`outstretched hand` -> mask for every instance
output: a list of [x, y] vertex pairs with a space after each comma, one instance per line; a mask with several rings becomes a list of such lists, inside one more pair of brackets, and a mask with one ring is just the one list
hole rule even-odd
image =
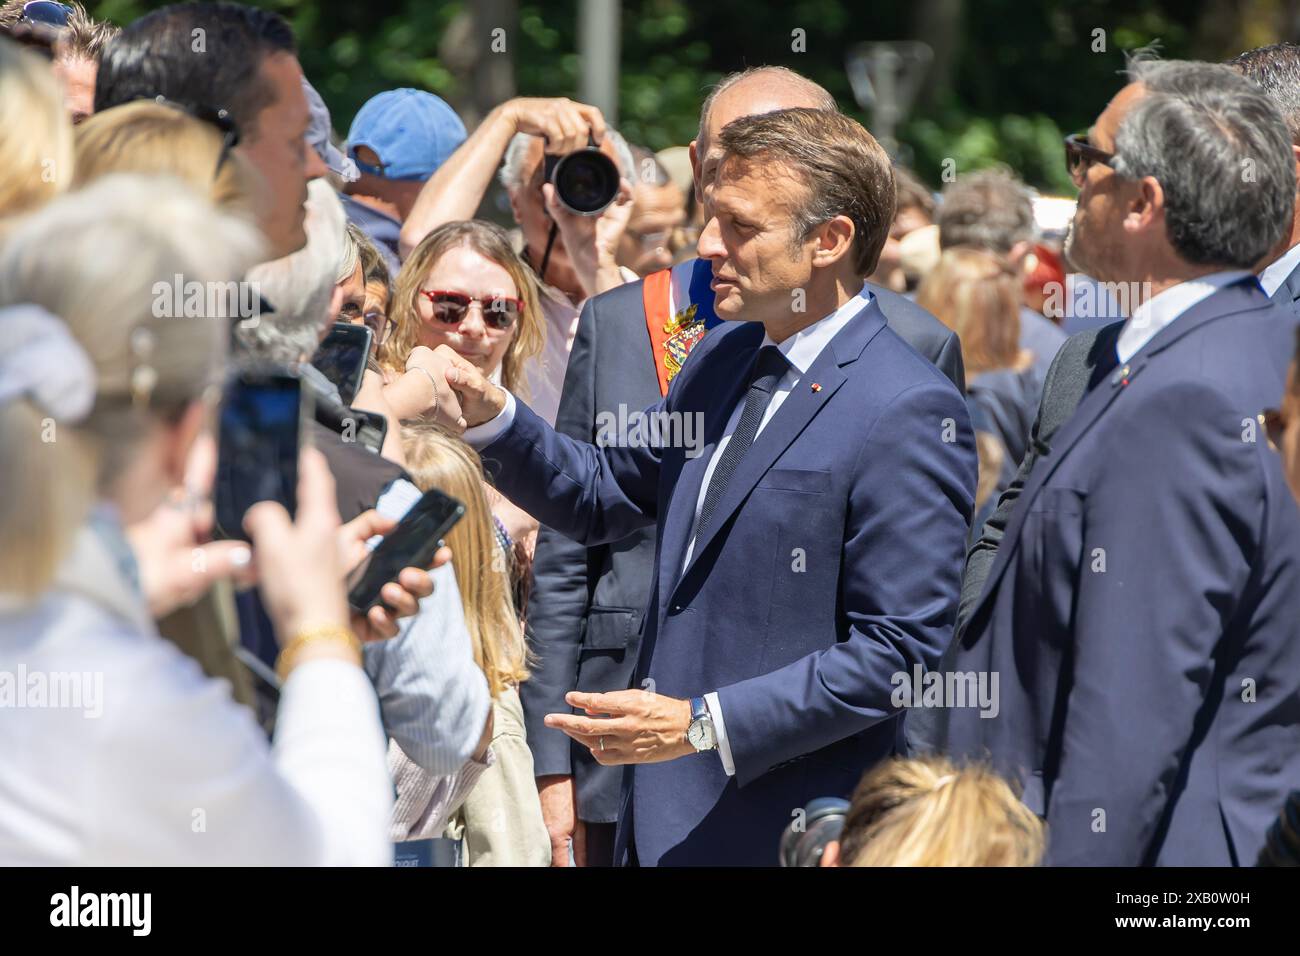
[[496, 417], [505, 407], [505, 392], [486, 378], [479, 369], [448, 346], [442, 345], [432, 350], [425, 348], [413, 352], [407, 364], [408, 369], [417, 365], [428, 374], [433, 381], [437, 400], [430, 413], [438, 423], [459, 434], [467, 428], [482, 424]]
[[589, 750], [596, 761], [603, 765], [650, 763], [666, 761], [697, 752], [685, 737], [691, 721], [691, 702], [641, 690], [623, 690], [609, 693], [569, 692], [564, 699], [572, 706], [582, 708], [588, 716], [558, 713], [545, 715], [544, 726], [560, 730]]

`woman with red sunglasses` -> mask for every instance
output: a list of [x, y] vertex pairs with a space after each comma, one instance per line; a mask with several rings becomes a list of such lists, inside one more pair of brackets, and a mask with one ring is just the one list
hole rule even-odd
[[[534, 273], [512, 247], [506, 233], [494, 224], [477, 220], [448, 222], [429, 233], [406, 259], [396, 280], [389, 311], [392, 327], [377, 356], [385, 375], [384, 397], [399, 419], [432, 418], [435, 399], [433, 379], [425, 364], [433, 361], [432, 349], [445, 344], [479, 368], [488, 378], [516, 394], [528, 397], [528, 368], [543, 349], [545, 334]], [[525, 564], [530, 563], [538, 522], [485, 484], [492, 511], [508, 541], [519, 544]]]
[[391, 383], [384, 395], [404, 419], [423, 415], [433, 403], [433, 384], [422, 370], [423, 360], [438, 345], [447, 345], [505, 388], [527, 392], [526, 363], [540, 352], [545, 339], [533, 273], [511, 247], [507, 234], [494, 224], [473, 220], [447, 223], [431, 232], [407, 258], [397, 278], [389, 315], [393, 327], [379, 354], [380, 364], [386, 369]]

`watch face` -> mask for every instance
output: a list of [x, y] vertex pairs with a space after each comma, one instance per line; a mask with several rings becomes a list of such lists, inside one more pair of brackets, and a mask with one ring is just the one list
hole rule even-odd
[[711, 721], [703, 719], [695, 720], [689, 727], [687, 734], [688, 741], [699, 751], [712, 749], [716, 742]]

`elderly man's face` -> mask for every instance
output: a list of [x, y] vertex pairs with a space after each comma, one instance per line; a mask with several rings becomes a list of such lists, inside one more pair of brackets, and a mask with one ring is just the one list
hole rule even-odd
[[788, 321], [792, 310], [792, 290], [808, 287], [812, 272], [812, 239], [792, 247], [794, 212], [806, 198], [806, 190], [785, 164], [746, 160], [732, 155], [718, 169], [717, 177], [712, 186], [712, 215], [699, 240], [698, 255], [711, 261], [716, 311], [720, 318], [753, 321]]
[[[1132, 262], [1130, 245], [1122, 226], [1127, 204], [1134, 195], [1138, 185], [1116, 175], [1113, 169], [1101, 163], [1093, 163], [1087, 169], [1080, 189], [1077, 208], [1065, 244], [1065, 254], [1076, 269], [1102, 281], [1118, 281], [1124, 279]], [[1109, 153], [1114, 153], [1116, 136], [1122, 119], [1146, 91], [1140, 84], [1129, 84], [1116, 95], [1100, 115], [1088, 134], [1089, 144]]]
[[672, 182], [662, 186], [639, 184], [634, 191], [634, 207], [626, 229], [620, 240], [618, 263], [643, 276], [670, 266], [673, 259], [672, 243], [674, 232], [685, 222], [685, 209], [682, 192]]
[[[522, 233], [529, 260], [535, 269], [539, 269], [545, 252], [552, 221], [545, 208], [542, 187], [544, 183], [544, 145], [541, 137], [534, 137], [525, 159], [521, 187], [510, 190], [510, 199], [513, 213]], [[581, 292], [581, 285], [574, 270], [562, 238], [557, 232], [544, 278], [547, 283], [567, 292]], [[600, 146], [601, 151], [618, 165], [618, 156], [610, 139], [606, 137]]]

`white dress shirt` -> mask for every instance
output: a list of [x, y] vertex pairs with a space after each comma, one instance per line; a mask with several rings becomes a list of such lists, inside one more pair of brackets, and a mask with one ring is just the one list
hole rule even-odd
[[1174, 285], [1149, 299], [1136, 308], [1121, 330], [1115, 346], [1120, 363], [1126, 363], [1167, 325], [1218, 290], [1249, 275], [1246, 270], [1231, 270], [1206, 275]]
[[1290, 248], [1262, 271], [1259, 276], [1259, 281], [1265, 292], [1270, 297], [1274, 296], [1290, 274], [1300, 266], [1300, 242]]
[[[871, 294], [865, 283], [862, 290], [834, 312], [801, 330], [778, 344], [765, 334], [761, 346], [776, 345], [790, 364], [790, 368], [777, 383], [758, 427], [755, 440], [826, 346], [871, 300]], [[686, 569], [693, 552], [699, 516], [710, 481], [719, 459], [735, 431], [742, 413], [745, 397], [743, 392], [707, 465], [695, 505], [688, 545], [678, 571]], [[507, 392], [506, 403], [501, 413], [491, 421], [467, 430], [463, 438], [476, 449], [484, 447], [508, 429], [514, 418], [516, 406], [514, 397]], [[721, 706], [716, 691], [703, 695], [717, 735], [719, 757], [728, 776], [734, 776], [734, 765]]]

